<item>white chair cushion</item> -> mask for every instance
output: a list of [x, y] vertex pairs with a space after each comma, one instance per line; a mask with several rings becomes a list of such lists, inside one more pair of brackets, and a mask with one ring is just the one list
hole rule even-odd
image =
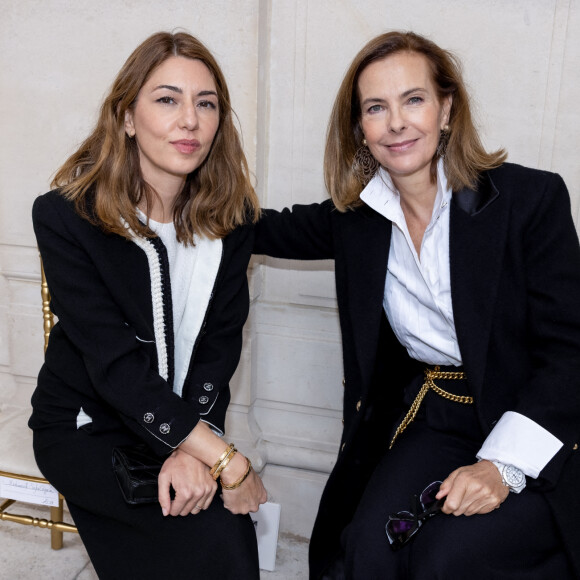
[[43, 478], [43, 476], [36, 464], [32, 444], [32, 432], [27, 424], [31, 412], [30, 408], [13, 407], [8, 406], [0, 408], [0, 471]]

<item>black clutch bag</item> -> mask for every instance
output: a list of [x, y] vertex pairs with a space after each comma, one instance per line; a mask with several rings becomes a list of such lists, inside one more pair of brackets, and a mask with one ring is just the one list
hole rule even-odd
[[164, 460], [154, 456], [146, 445], [141, 445], [119, 447], [113, 448], [112, 459], [113, 468], [123, 496], [126, 502], [131, 505], [158, 502], [158, 477]]

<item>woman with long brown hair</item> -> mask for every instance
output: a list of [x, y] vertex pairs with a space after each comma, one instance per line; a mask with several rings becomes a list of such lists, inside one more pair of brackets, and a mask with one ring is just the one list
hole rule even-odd
[[486, 152], [474, 126], [459, 64], [452, 55], [421, 35], [394, 31], [375, 37], [357, 54], [343, 80], [330, 118], [325, 157], [325, 177], [331, 200], [278, 213], [267, 209], [256, 230], [255, 252], [293, 259], [334, 259], [344, 362], [344, 428], [338, 457], [323, 494], [310, 545], [310, 578], [386, 579], [452, 579], [575, 578], [580, 570], [579, 494], [580, 382], [580, 251], [566, 188], [559, 175], [506, 163], [505, 151]]
[[[267, 497], [263, 485], [248, 459], [221, 439], [230, 396], [228, 384], [240, 358], [243, 325], [250, 309], [246, 273], [253, 240], [252, 225], [260, 212], [233, 117], [226, 81], [216, 61], [204, 45], [187, 33], [156, 33], [140, 45], [124, 64], [103, 104], [95, 130], [55, 175], [53, 190], [34, 201], [33, 222], [52, 298], [51, 307], [57, 317], [33, 398], [32, 426], [36, 459], [44, 475], [64, 495], [95, 568], [100, 578], [259, 578], [256, 536], [250, 516]], [[125, 462], [136, 449], [162, 464], [158, 479], [157, 502], [138, 504], [111, 467], [113, 454], [122, 450]]]

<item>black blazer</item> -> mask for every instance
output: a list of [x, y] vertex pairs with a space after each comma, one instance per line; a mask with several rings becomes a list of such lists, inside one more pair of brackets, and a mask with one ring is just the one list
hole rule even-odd
[[168, 454], [184, 440], [201, 418], [223, 431], [226, 410], [230, 399], [229, 382], [238, 364], [242, 342], [242, 328], [249, 310], [249, 297], [246, 271], [251, 253], [253, 230], [248, 226], [238, 228], [221, 242], [213, 265], [201, 271], [199, 279], [194, 276], [190, 300], [198, 301], [203, 311], [198, 314], [197, 336], [191, 336], [191, 357], [181, 396], [173, 392], [174, 364], [174, 345], [169, 268], [166, 249], [159, 238], [132, 241], [104, 232], [78, 216], [72, 204], [55, 190], [36, 199], [33, 209], [33, 223], [51, 294], [51, 308], [59, 320], [53, 329], [33, 400], [34, 411], [29, 425], [38, 430], [48, 423], [75, 419], [80, 408], [102, 427], [110, 419], [121, 420], [132, 433], [160, 455]]
[[[571, 215], [568, 193], [560, 176], [506, 163], [482, 176], [477, 190], [465, 189], [453, 195], [450, 213], [450, 264], [452, 299], [458, 342], [481, 427], [486, 436], [505, 411], [515, 411], [533, 419], [565, 444], [528, 488], [545, 493], [559, 522], [571, 557], [580, 571], [580, 502], [575, 491], [580, 481], [580, 457], [577, 450], [580, 437], [580, 248]], [[257, 226], [254, 252], [292, 259], [334, 258], [345, 375], [344, 428], [339, 456], [323, 494], [310, 545], [311, 577], [316, 578], [338, 551], [340, 532], [352, 517], [357, 503], [382, 449], [372, 448], [375, 436], [385, 440], [385, 426], [398, 414], [403, 385], [415, 366], [390, 329], [382, 308], [392, 223], [366, 205], [341, 214], [329, 200], [320, 204], [292, 207], [279, 213], [269, 210]]]

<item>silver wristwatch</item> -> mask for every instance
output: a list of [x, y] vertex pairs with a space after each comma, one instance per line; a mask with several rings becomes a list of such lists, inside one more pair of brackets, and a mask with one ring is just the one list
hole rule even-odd
[[510, 491], [516, 493], [520, 493], [526, 486], [526, 477], [522, 470], [512, 465], [493, 460], [492, 462], [498, 469], [502, 478], [502, 483], [508, 487], [509, 487]]

